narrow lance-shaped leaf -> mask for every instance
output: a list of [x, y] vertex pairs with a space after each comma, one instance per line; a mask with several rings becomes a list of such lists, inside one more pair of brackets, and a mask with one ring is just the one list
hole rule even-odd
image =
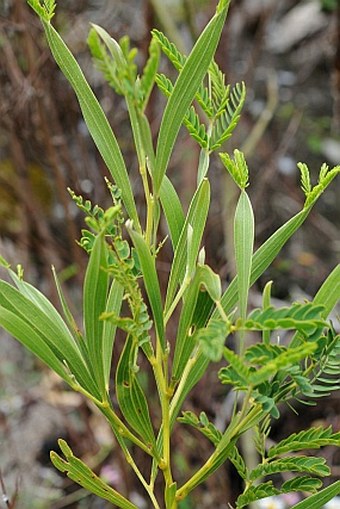
[[[264, 311], [267, 308], [271, 305], [271, 290], [273, 281], [269, 281], [265, 286], [263, 293], [263, 307]], [[263, 343], [267, 345], [269, 345], [270, 341], [270, 332], [272, 331], [265, 330], [267, 331], [263, 331], [262, 335]]]
[[[79, 384], [96, 397], [99, 397], [97, 385], [90, 374], [83, 358], [71, 334], [67, 329], [60, 326], [61, 317], [54, 321], [52, 317], [58, 312], [55, 309], [53, 314], [47, 314], [29, 298], [4, 281], [0, 281], [0, 307], [10, 313], [3, 312], [3, 327], [11, 333], [20, 341], [25, 344], [35, 353], [35, 345], [33, 341], [29, 336], [29, 331], [34, 331], [34, 338], [39, 337], [39, 355], [44, 354], [44, 362], [46, 362], [46, 356], [43, 350], [43, 344], [46, 344], [48, 352], [52, 350], [61, 363], [64, 363], [74, 376]], [[8, 323], [9, 313], [17, 318], [13, 324]], [[11, 332], [12, 324], [14, 330]], [[37, 289], [34, 294], [38, 294]]]
[[67, 373], [66, 367], [40, 335], [36, 333], [33, 327], [20, 317], [14, 312], [0, 306], [0, 326], [2, 327], [10, 334], [24, 345], [29, 350], [34, 354], [70, 385], [73, 383], [72, 377]]
[[137, 232], [132, 229], [132, 225], [128, 223], [127, 228], [137, 252], [141, 268], [143, 274], [143, 278], [146, 290], [151, 307], [157, 334], [162, 349], [165, 350], [165, 342], [163, 317], [162, 300], [159, 282], [156, 269], [154, 256], [151, 254], [150, 249], [143, 237]]
[[105, 387], [103, 357], [103, 345], [102, 341], [103, 323], [100, 319], [100, 315], [105, 311], [109, 276], [107, 270], [107, 251], [104, 233], [100, 233], [96, 238], [90, 256], [85, 276], [83, 294], [83, 307], [85, 336], [92, 368], [98, 385], [100, 388], [103, 396], [105, 396]]
[[322, 509], [326, 503], [330, 501], [337, 496], [340, 492], [340, 481], [336, 481], [336, 482], [327, 487], [315, 494], [300, 502], [292, 507], [291, 509]]
[[202, 266], [198, 265], [195, 275], [189, 287], [184, 296], [184, 301], [180, 317], [177, 335], [176, 337], [172, 376], [173, 380], [179, 380], [191, 354], [196, 344], [196, 338], [190, 331], [197, 301], [200, 290], [205, 289], [214, 301], [219, 300], [221, 289], [220, 277], [212, 271], [207, 265]]
[[54, 267], [52, 267], [52, 270], [59, 298], [62, 308], [65, 319], [72, 334], [81, 352], [83, 358], [87, 365], [91, 366], [89, 359], [87, 344], [86, 345], [85, 339], [78, 326], [73, 316], [69, 307], [65, 296], [63, 292], [62, 287], [57, 274]]
[[[325, 320], [327, 318], [340, 298], [340, 263], [333, 270], [322, 284], [314, 298], [312, 303], [316, 305], [321, 305], [325, 307], [322, 312], [322, 316]], [[290, 346], [293, 347], [299, 343], [300, 339], [300, 333], [296, 332], [291, 342]]]
[[120, 149], [118, 143], [100, 104], [86, 80], [77, 62], [68, 48], [58, 33], [50, 23], [42, 20], [46, 35], [51, 51], [56, 62], [76, 93], [85, 121], [93, 140], [97, 147], [122, 194], [122, 200], [130, 217], [134, 222], [137, 229], [141, 229], [132, 190], [124, 160]]
[[[112, 359], [112, 355], [117, 325], [106, 319], [104, 322], [102, 334], [102, 352], [103, 360], [104, 378], [107, 392], [109, 389], [109, 385]], [[106, 304], [105, 313], [114, 313], [119, 317], [124, 291], [123, 286], [115, 280], [113, 280], [108, 295]]]
[[176, 139], [183, 120], [208, 69], [218, 44], [227, 13], [229, 2], [224, 2], [224, 6], [219, 8], [214, 16], [206, 27], [197, 41], [176, 81], [172, 94], [168, 102], [162, 118], [157, 144], [156, 155], [156, 164], [154, 178], [154, 193], [158, 195], [171, 154]]
[[182, 228], [181, 234], [175, 251], [168, 284], [165, 307], [165, 312], [167, 312], [174, 298], [177, 285], [182, 282], [185, 274], [187, 259], [188, 224], [192, 226], [194, 233], [192, 240], [191, 254], [195, 259], [198, 254], [203, 233], [207, 218], [210, 202], [210, 185], [207, 179], [204, 179], [196, 191], [190, 204], [188, 213]]
[[[182, 205], [177, 192], [168, 177], [165, 174], [159, 193], [161, 203], [169, 230], [171, 240], [174, 250], [176, 248], [184, 222], [184, 215]], [[140, 136], [145, 154], [147, 159], [146, 162], [151, 177], [154, 174], [155, 162], [155, 157], [151, 131], [149, 122], [144, 113], [139, 112], [138, 115]]]
[[[124, 89], [122, 86], [122, 93], [124, 93], [130, 119], [136, 149], [139, 163], [143, 167], [145, 158], [141, 137], [139, 121], [138, 116], [139, 114], [135, 100], [132, 96], [135, 91], [131, 91], [131, 83]], [[92, 27], [102, 40], [106, 47], [109, 51], [115, 67], [117, 68], [118, 74], [124, 75], [127, 72], [128, 64], [121, 48], [117, 41], [110, 36], [103, 28], [93, 23]]]
[[118, 402], [122, 413], [129, 424], [141, 437], [150, 450], [155, 446], [155, 439], [146, 398], [137, 378], [136, 354], [137, 356], [138, 346], [131, 334], [127, 339], [117, 367], [116, 376], [116, 390]]
[[[284, 245], [303, 223], [307, 217], [311, 209], [304, 209], [294, 216], [274, 233], [254, 254], [252, 258], [252, 267], [250, 279], [251, 286], [264, 272], [276, 257]], [[237, 300], [238, 284], [238, 277], [236, 276], [229, 285], [222, 297], [221, 302], [225, 312], [229, 313], [236, 304]], [[213, 317], [218, 316], [218, 311], [214, 310]]]
[[92, 23], [92, 26], [97, 33], [103, 41], [113, 57], [116, 64], [119, 69], [123, 69], [127, 64], [123, 54], [122, 50], [117, 42], [101, 27], [97, 25]]
[[235, 255], [238, 279], [238, 288], [240, 308], [240, 314], [242, 318], [246, 318], [248, 296], [250, 281], [252, 259], [254, 238], [254, 219], [252, 207], [248, 196], [246, 192], [242, 189], [235, 214], [234, 234], [235, 248]]
[[174, 187], [171, 182], [165, 174], [163, 179], [160, 191], [160, 199], [167, 223], [174, 251], [177, 247], [185, 219], [182, 206], [177, 193]]
[[315, 296], [313, 300], [313, 304], [320, 304], [324, 306], [324, 310], [322, 314], [325, 319], [326, 319], [337, 303], [340, 299], [340, 264], [338, 264], [329, 275], [323, 283]]
[[56, 330], [56, 332], [62, 336], [66, 334], [69, 342], [70, 338], [70, 332], [64, 321], [58, 312], [49, 300], [36, 288], [27, 282], [19, 278], [16, 273], [9, 269], [9, 273], [13, 281], [21, 294], [28, 298], [30, 301], [40, 308], [42, 312], [46, 314], [52, 321]]
[[59, 298], [62, 308], [64, 316], [70, 329], [73, 333], [76, 338], [81, 338], [80, 332], [66, 300], [66, 298], [62, 290], [62, 287], [60, 282], [56, 271], [54, 267], [52, 267], [52, 271]]

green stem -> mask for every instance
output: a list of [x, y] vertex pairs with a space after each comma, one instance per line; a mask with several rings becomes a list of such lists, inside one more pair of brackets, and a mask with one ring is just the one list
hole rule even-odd
[[228, 426], [215, 450], [205, 463], [182, 487], [177, 490], [176, 497], [177, 500], [183, 500], [194, 488], [200, 484], [211, 475], [224, 463], [236, 441], [242, 433], [259, 421], [263, 413], [261, 405], [256, 405], [246, 414], [246, 405], [244, 401], [243, 410], [236, 416], [234, 421]]
[[152, 246], [151, 245], [153, 237], [154, 215], [154, 199], [150, 191], [146, 167], [144, 163], [140, 167], [140, 172], [143, 184], [144, 191], [146, 203], [147, 216], [146, 221], [146, 229], [145, 238], [148, 246]]
[[181, 401], [182, 393], [185, 392], [187, 384], [187, 380], [197, 360], [198, 353], [200, 352], [198, 348], [195, 355], [190, 358], [186, 365], [182, 374], [181, 379], [179, 383], [175, 393], [172, 399], [170, 409], [170, 419], [171, 427], [177, 412], [177, 407]]
[[153, 492], [153, 487], [147, 483], [140, 471], [127, 447], [124, 440], [127, 439], [136, 445], [140, 447], [143, 451], [152, 456], [153, 455], [149, 448], [132, 433], [116, 414], [112, 408], [108, 399], [101, 401], [94, 397], [87, 391], [77, 384], [74, 384], [73, 389], [81, 393], [91, 400], [92, 400], [107, 419], [110, 424], [127, 462], [131, 467], [147, 492], [153, 504], [155, 509], [161, 509]]
[[114, 432], [117, 439], [122, 438], [129, 440], [149, 455], [153, 457], [152, 451], [137, 437], [133, 434], [121, 420], [117, 415], [112, 408], [108, 403], [104, 404], [100, 402], [96, 404], [99, 409], [107, 419], [110, 424], [112, 429]]
[[153, 503], [154, 509], [160, 509], [160, 507], [153, 491], [153, 487], [148, 484], [139, 469], [122, 438], [117, 436], [117, 440], [123, 452], [127, 462], [135, 473], [140, 482], [148, 494], [150, 499]]
[[187, 275], [184, 278], [183, 282], [167, 312], [164, 318], [164, 324], [166, 325], [169, 320], [171, 317], [174, 311], [181, 299], [185, 291], [188, 287], [191, 281], [191, 277]]
[[154, 214], [154, 197], [151, 195], [146, 166], [146, 162], [147, 148], [142, 135], [142, 128], [140, 120], [140, 115], [134, 102], [127, 94], [125, 98], [131, 123], [135, 145], [138, 159], [140, 176], [141, 175], [146, 203], [147, 216], [146, 221], [146, 231], [145, 236], [148, 246], [150, 246], [153, 238]]
[[153, 366], [154, 374], [159, 393], [162, 415], [162, 424], [161, 422], [163, 451], [162, 458], [162, 464], [161, 466], [165, 480], [166, 486], [170, 486], [173, 482], [171, 468], [171, 455], [170, 440], [171, 436], [170, 413], [170, 400], [171, 394], [168, 386], [167, 373], [162, 368], [163, 363], [167, 368], [168, 356], [164, 359], [164, 355], [160, 348], [157, 352], [157, 357]]

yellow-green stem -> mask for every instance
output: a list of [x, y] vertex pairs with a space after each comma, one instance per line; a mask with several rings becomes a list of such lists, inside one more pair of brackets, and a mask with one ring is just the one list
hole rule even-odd
[[190, 283], [191, 279], [189, 276], [185, 276], [182, 284], [171, 305], [166, 314], [164, 318], [164, 319], [165, 326], [171, 317], [174, 311], [181, 299], [185, 291], [188, 287]]
[[131, 467], [134, 472], [148, 494], [150, 499], [152, 502], [155, 509], [160, 509], [160, 507], [153, 491], [153, 489], [146, 481], [130, 453], [123, 439], [117, 437], [117, 440], [123, 452], [127, 462]]
[[145, 452], [151, 456], [153, 456], [152, 451], [137, 437], [133, 434], [115, 413], [111, 406], [103, 406], [102, 404], [96, 405], [110, 423], [111, 427], [115, 434], [116, 438], [121, 437], [129, 440], [140, 448]]
[[246, 408], [244, 404], [243, 408], [237, 418], [238, 424], [231, 426], [230, 425], [224, 433], [220, 442], [215, 450], [205, 463], [182, 487], [177, 490], [176, 497], [177, 500], [182, 500], [198, 485], [206, 478], [214, 472], [215, 472], [219, 465], [219, 458], [222, 453], [223, 457], [229, 445], [232, 446], [234, 442], [244, 430], [248, 429], [248, 422], [260, 417], [262, 413], [261, 406], [255, 406], [250, 412], [245, 415]]
[[151, 246], [153, 236], [154, 212], [154, 199], [150, 192], [150, 188], [148, 180], [147, 172], [145, 164], [140, 166], [140, 174], [142, 179], [145, 196], [146, 202], [147, 217], [146, 218], [146, 225], [145, 238], [148, 246]]
[[163, 461], [162, 468], [166, 486], [170, 486], [172, 483], [171, 460], [170, 441], [170, 396], [167, 377], [167, 369], [163, 370], [163, 365], [167, 365], [167, 356], [164, 360], [164, 354], [159, 347], [157, 350], [157, 358], [154, 367], [154, 371], [157, 385], [159, 392], [160, 401], [162, 413], [163, 446], [163, 452], [162, 457]]
[[189, 376], [193, 367], [197, 360], [198, 352], [199, 354], [199, 349], [197, 349], [197, 350], [193, 356], [188, 361], [182, 374], [182, 376], [171, 402], [170, 413], [170, 423], [172, 419], [172, 415], [176, 408], [177, 404], [181, 397], [183, 390], [185, 390], [187, 383], [188, 376]]

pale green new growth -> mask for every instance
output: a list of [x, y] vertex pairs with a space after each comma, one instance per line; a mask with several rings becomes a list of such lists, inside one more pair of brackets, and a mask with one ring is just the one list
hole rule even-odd
[[300, 170], [301, 174], [301, 187], [306, 197], [308, 196], [312, 189], [310, 178], [309, 170], [306, 164], [304, 163], [299, 162], [297, 166]]
[[[206, 264], [204, 243], [211, 198], [209, 176], [210, 158], [232, 134], [239, 121], [246, 94], [244, 83], [230, 86], [214, 58], [229, 6], [229, 0], [219, 0], [215, 13], [189, 54], [185, 56], [158, 30], [153, 30], [147, 62], [142, 70], [137, 69], [137, 51], [126, 36], [116, 41], [101, 27], [93, 25], [87, 39], [95, 64], [114, 91], [125, 99], [145, 202], [145, 220], [140, 220], [123, 154], [106, 117], [75, 59], [51, 23], [55, 7], [54, 0], [27, 0], [41, 19], [52, 54], [77, 96], [86, 124], [114, 182], [106, 181], [113, 204], [105, 210], [69, 190], [72, 198], [84, 215], [86, 225], [78, 242], [89, 256], [83, 284], [83, 324], [79, 326], [72, 314], [55, 269], [53, 273], [62, 312], [62, 316], [42, 293], [24, 281], [21, 265], [16, 274], [0, 255], [0, 265], [7, 270], [13, 285], [0, 280], [0, 325], [60, 376], [71, 388], [90, 400], [108, 422], [128, 468], [144, 489], [150, 508], [174, 509], [229, 459], [244, 482], [244, 489], [237, 499], [235, 508], [240, 509], [264, 497], [293, 492], [313, 494], [291, 509], [318, 509], [340, 493], [340, 481], [322, 490], [321, 478], [331, 474], [324, 457], [303, 455], [302, 451], [340, 445], [340, 435], [329, 428], [311, 428], [293, 434], [277, 443], [268, 443], [272, 419], [279, 419], [281, 406], [296, 401], [306, 405], [339, 389], [340, 339], [328, 317], [340, 298], [340, 266], [334, 268], [312, 300], [276, 308], [271, 301], [272, 282], [266, 283], [262, 297], [262, 307], [248, 311], [250, 287], [261, 277], [283, 247], [306, 219], [315, 202], [339, 172], [340, 167], [322, 166], [317, 184], [313, 187], [307, 165], [298, 163], [305, 202], [303, 208], [283, 225], [254, 253], [255, 217], [246, 189], [249, 184], [248, 166], [242, 152], [234, 150], [234, 158], [223, 152], [219, 157], [240, 190], [234, 217], [234, 248], [237, 274], [222, 292], [221, 278]], [[190, 392], [202, 378], [212, 362], [220, 362], [219, 381], [237, 394], [231, 419], [219, 430], [203, 411], [198, 415], [182, 409]], [[177, 192], [166, 172], [182, 124], [200, 147], [196, 187], [186, 213]], [[51, 460], [58, 469], [83, 488], [123, 509], [137, 509], [136, 505], [103, 481], [73, 453], [64, 440], [59, 442], [64, 458], [52, 451]], [[213, 452], [186, 480], [174, 476], [172, 434], [176, 420], [199, 431], [210, 443]], [[147, 105], [155, 83], [167, 99], [155, 145], [147, 114]], [[240, 437], [250, 429], [254, 429], [254, 448], [260, 457], [258, 466], [249, 469], [239, 446]], [[168, 229], [173, 255], [166, 284], [157, 259], [167, 238], [160, 238], [160, 223]], [[178, 73], [174, 82], [158, 71], [162, 51]], [[144, 376], [152, 377], [158, 393], [149, 395]], [[142, 453], [148, 460], [142, 472], [136, 461]], [[283, 345], [278, 339], [281, 330], [289, 331], [288, 341]], [[121, 345], [114, 349], [117, 328]], [[114, 350], [118, 356], [112, 372]], [[236, 348], [227, 341], [231, 335]]]
[[230, 174], [236, 184], [243, 190], [249, 185], [249, 174], [247, 164], [243, 153], [236, 149], [235, 148], [234, 155], [234, 160], [226, 153], [219, 153], [222, 162]]
[[336, 166], [330, 170], [328, 166], [324, 163], [321, 168], [319, 173], [318, 182], [314, 187], [311, 184], [310, 177], [310, 173], [308, 167], [305, 163], [298, 163], [298, 167], [301, 173], [301, 186], [306, 198], [305, 203], [305, 207], [307, 208], [311, 207], [328, 186], [331, 182], [340, 172], [340, 165]]
[[40, 18], [47, 22], [50, 22], [53, 17], [55, 13], [56, 5], [56, 1], [54, 0], [27, 0], [27, 2], [38, 15]]

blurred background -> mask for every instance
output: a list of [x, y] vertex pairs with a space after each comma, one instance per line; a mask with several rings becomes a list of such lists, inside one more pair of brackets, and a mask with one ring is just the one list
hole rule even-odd
[[[109, 197], [103, 181], [107, 171], [89, 136], [73, 92], [51, 57], [39, 21], [23, 0], [0, 0], [0, 254], [12, 263], [24, 265], [26, 279], [36, 284], [56, 303], [56, 296], [50, 268], [54, 264], [74, 305], [74, 312], [80, 316], [80, 289], [86, 257], [76, 243], [83, 221], [67, 192], [67, 187], [103, 206], [109, 205]], [[257, 247], [301, 207], [303, 201], [296, 161], [307, 162], [315, 179], [323, 161], [332, 166], [340, 163], [340, 3], [336, 0], [233, 0], [216, 58], [231, 85], [244, 79], [247, 87], [247, 100], [240, 123], [224, 150], [230, 152], [237, 147], [245, 152], [250, 170], [250, 193], [256, 216], [256, 243]], [[129, 474], [105, 424], [80, 396], [67, 391], [61, 383], [15, 342], [0, 331], [0, 469], [4, 485], [2, 489], [18, 509], [104, 508], [109, 507], [58, 475], [50, 466], [48, 454], [58, 436], [66, 437], [77, 453], [112, 484], [131, 494], [140, 509], [148, 507]], [[126, 158], [139, 209], [143, 211], [143, 199], [124, 102], [105, 83], [92, 64], [86, 44], [90, 21], [102, 25], [116, 40], [127, 33], [139, 51], [138, 62], [141, 66], [146, 60], [151, 28], [158, 27], [185, 52], [189, 51], [216, 7], [213, 0], [60, 0], [54, 23], [78, 60], [109, 118]], [[255, 306], [266, 281], [274, 279], [273, 296], [284, 304], [295, 299], [313, 296], [339, 258], [340, 184], [338, 178], [318, 202], [302, 230], [296, 234], [253, 290], [251, 300]], [[220, 273], [225, 286], [233, 274], [232, 213], [237, 192], [216, 157], [212, 163], [210, 174], [213, 190], [212, 208], [204, 241], [208, 262]], [[195, 187], [198, 149], [183, 129], [168, 172], [185, 203], [189, 203]], [[240, 482], [231, 468], [225, 467], [193, 495], [182, 509], [221, 507], [234, 500]], [[319, 408], [302, 408], [300, 418], [288, 409], [283, 409], [284, 435], [316, 422], [340, 428], [340, 401], [337, 395], [323, 400]], [[175, 468], [184, 479], [210, 451], [204, 441], [194, 442], [192, 433], [183, 428], [174, 436]], [[225, 389], [216, 382], [215, 372], [211, 370], [191, 396], [190, 409], [204, 410], [213, 419], [227, 407]], [[147, 111], [156, 138], [164, 100], [155, 92]], [[336, 477], [340, 477], [340, 455], [331, 448], [324, 451]], [[166, 282], [171, 252], [166, 245], [161, 256], [161, 268]], [[282, 431], [273, 426], [272, 439], [280, 439]], [[164, 58], [161, 66], [170, 73], [174, 72]]]

